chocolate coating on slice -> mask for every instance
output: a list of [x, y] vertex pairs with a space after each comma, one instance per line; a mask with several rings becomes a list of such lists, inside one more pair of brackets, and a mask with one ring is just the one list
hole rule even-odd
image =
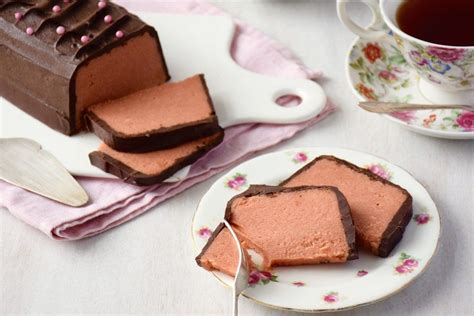
[[412, 199], [411, 195], [409, 195], [389, 224], [387, 228], [382, 235], [382, 239], [378, 249], [377, 255], [381, 257], [388, 257], [393, 249], [401, 240], [408, 224], [413, 216]]
[[198, 256], [195, 259], [196, 263], [200, 266], [202, 266], [201, 260], [202, 258], [213, 242], [217, 237], [220, 232], [225, 228], [225, 224], [224, 223], [220, 223], [214, 230], [212, 234], [209, 238], [206, 244], [202, 249]]
[[222, 141], [224, 134], [223, 130], [215, 134], [202, 139], [187, 143], [177, 147], [170, 149], [146, 153], [122, 153], [114, 150], [103, 144], [100, 149], [89, 154], [91, 164], [132, 184], [143, 186], [151, 185], [160, 183], [165, 180], [184, 167], [193, 163], [203, 156]]

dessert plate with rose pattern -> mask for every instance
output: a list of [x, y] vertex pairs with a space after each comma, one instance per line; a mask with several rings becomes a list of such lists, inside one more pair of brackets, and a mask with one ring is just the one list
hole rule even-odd
[[[245, 191], [250, 184], [259, 184], [276, 185], [319, 155], [332, 155], [365, 168], [382, 177], [402, 186], [409, 191], [413, 198], [413, 217], [407, 227], [404, 237], [387, 258], [380, 258], [360, 250], [360, 258], [343, 264], [326, 264], [306, 266], [280, 267], [274, 268], [271, 272], [251, 271], [249, 278], [249, 287], [243, 292], [244, 296], [258, 303], [275, 308], [309, 312], [331, 311], [349, 309], [379, 301], [388, 297], [407, 287], [412, 281], [424, 272], [436, 251], [440, 234], [440, 218], [436, 206], [425, 188], [406, 171], [384, 160], [365, 153], [344, 149], [315, 147], [281, 151], [257, 157], [238, 166], [216, 181], [202, 199], [197, 209], [192, 225], [192, 235], [197, 255], [205, 245], [213, 230], [223, 219], [227, 202], [235, 195]], [[213, 275], [224, 284], [230, 287], [233, 282], [232, 278], [216, 271]], [[202, 273], [210, 273], [202, 269]]]
[[[418, 88], [419, 76], [408, 64], [398, 49], [395, 38], [390, 33], [382, 40], [369, 40], [358, 38], [352, 45], [346, 63], [348, 80], [353, 91], [363, 101], [369, 100], [373, 101], [430, 104], [428, 100], [424, 98]], [[459, 110], [421, 110], [419, 111], [403, 111], [384, 116], [392, 121], [407, 127], [416, 132], [429, 136], [452, 139], [474, 139], [474, 112]], [[437, 65], [441, 62], [437, 56], [428, 56], [429, 62], [436, 61]]]

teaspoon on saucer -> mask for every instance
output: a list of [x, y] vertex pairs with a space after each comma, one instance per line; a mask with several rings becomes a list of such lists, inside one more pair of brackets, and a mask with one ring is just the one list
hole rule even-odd
[[462, 105], [428, 104], [412, 104], [404, 103], [386, 102], [370, 101], [365, 102], [360, 102], [358, 106], [367, 111], [375, 113], [390, 113], [399, 111], [410, 110], [426, 110], [449, 109], [462, 109], [468, 111], [474, 111], [474, 106], [466, 105]]

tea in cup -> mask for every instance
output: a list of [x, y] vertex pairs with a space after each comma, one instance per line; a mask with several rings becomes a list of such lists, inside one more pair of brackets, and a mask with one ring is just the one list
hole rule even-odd
[[363, 38], [374, 40], [383, 40], [390, 36], [386, 29], [387, 25], [393, 35], [399, 49], [408, 63], [420, 75], [419, 89], [423, 96], [429, 101], [440, 104], [459, 104], [474, 105], [474, 0], [387, 0], [360, 0], [360, 2], [367, 4], [372, 11], [373, 19], [371, 26], [365, 29], [353, 22], [347, 13], [346, 7], [348, 2], [355, 2], [348, 0], [338, 0], [338, 13], [341, 20], [351, 31]]

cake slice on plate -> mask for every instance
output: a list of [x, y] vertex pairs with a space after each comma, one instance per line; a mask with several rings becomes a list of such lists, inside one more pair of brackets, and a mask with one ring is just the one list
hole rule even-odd
[[[218, 225], [209, 239], [206, 245], [202, 250], [200, 254], [195, 258], [198, 265], [210, 271], [219, 271], [231, 276], [235, 276], [236, 269], [238, 264], [239, 256], [237, 247], [231, 234], [224, 224], [222, 223]], [[246, 254], [245, 248], [242, 248], [245, 254]], [[251, 262], [249, 259], [245, 262]]]
[[[287, 266], [326, 263], [338, 263], [359, 258], [355, 243], [355, 231], [352, 220], [350, 209], [344, 197], [336, 188], [325, 186], [326, 187], [307, 186], [288, 188], [260, 185], [252, 186], [246, 191], [236, 196], [228, 202], [225, 217], [231, 224], [242, 243], [243, 249], [252, 249], [263, 257], [263, 269], [278, 266]], [[230, 252], [232, 240], [220, 234], [211, 239], [198, 257], [198, 262], [204, 269], [221, 271], [228, 273], [231, 266], [236, 260]], [[235, 264], [232, 269], [235, 273]]]
[[118, 151], [129, 152], [146, 152], [174, 147], [190, 141], [212, 135], [221, 130], [203, 75], [196, 75], [183, 81], [175, 83], [169, 83], [136, 92], [118, 99], [108, 101], [89, 107], [86, 116], [89, 129], [95, 133], [100, 139], [110, 147]]
[[89, 154], [90, 161], [95, 166], [122, 179], [127, 182], [138, 185], [150, 185], [159, 183], [165, 180], [184, 167], [193, 163], [203, 156], [222, 141], [224, 133], [222, 130], [213, 135], [183, 144], [174, 148], [144, 153], [127, 153], [117, 151], [102, 143], [98, 150]]
[[327, 185], [337, 187], [345, 196], [350, 206], [357, 233], [357, 241], [376, 255], [382, 257], [387, 257], [403, 236], [404, 231], [412, 216], [412, 197], [406, 190], [366, 170], [344, 160], [331, 156], [319, 156], [287, 179], [281, 185], [287, 187], [295, 187], [305, 185]]

